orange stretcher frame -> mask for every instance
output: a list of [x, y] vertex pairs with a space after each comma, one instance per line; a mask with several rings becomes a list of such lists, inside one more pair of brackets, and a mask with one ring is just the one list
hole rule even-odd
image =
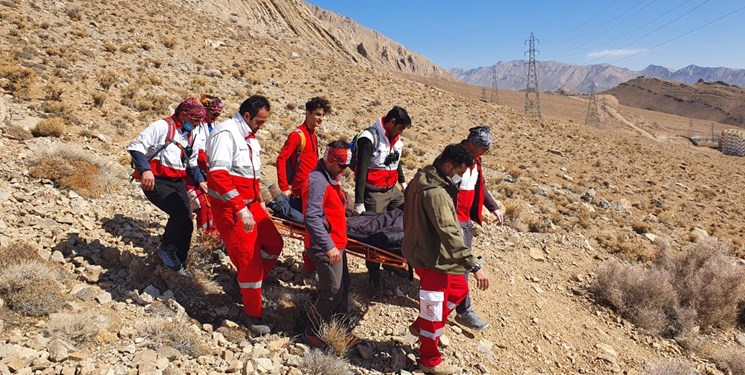
[[[366, 244], [357, 240], [349, 238], [346, 250], [347, 253], [364, 259], [367, 261], [376, 262], [385, 265], [402, 269], [409, 269], [406, 260], [401, 256], [386, 250]], [[270, 216], [278, 230], [287, 233], [290, 238], [301, 240], [305, 240], [305, 226], [301, 223], [274, 216]]]

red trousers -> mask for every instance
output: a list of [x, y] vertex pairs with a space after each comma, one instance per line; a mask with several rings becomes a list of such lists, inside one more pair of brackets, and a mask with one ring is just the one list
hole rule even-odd
[[414, 324], [419, 332], [421, 364], [430, 367], [434, 367], [440, 364], [443, 359], [438, 347], [439, 340], [443, 333], [447, 318], [450, 313], [468, 294], [468, 285], [464, 274], [447, 274], [427, 268], [415, 268], [415, 271], [420, 278], [420, 313]]
[[212, 208], [214, 215], [214, 222], [226, 246], [230, 259], [237, 269], [237, 276], [246, 315], [252, 317], [262, 317], [262, 282], [269, 274], [283, 248], [283, 240], [270, 218], [258, 202], [251, 203], [248, 207], [254, 218], [256, 224], [252, 232], [246, 232], [232, 207], [217, 200], [212, 200]]

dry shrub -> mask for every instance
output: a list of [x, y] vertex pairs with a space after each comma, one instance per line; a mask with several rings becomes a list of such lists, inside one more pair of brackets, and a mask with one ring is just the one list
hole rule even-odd
[[66, 125], [64, 119], [57, 117], [49, 118], [40, 120], [36, 127], [30, 133], [35, 137], [53, 137], [58, 138], [65, 134], [65, 129]]
[[728, 373], [735, 375], [745, 375], [745, 351], [741, 348], [722, 348], [718, 345], [709, 345], [705, 350], [705, 355], [716, 363], [717, 367]]
[[3, 136], [7, 138], [21, 141], [29, 139], [33, 137], [31, 133], [21, 127], [17, 126], [10, 126], [3, 128]]
[[94, 106], [98, 107], [102, 107], [106, 99], [107, 95], [106, 93], [96, 91], [92, 93], [92, 97], [94, 104]]
[[61, 97], [64, 92], [63, 86], [57, 81], [52, 81], [46, 85], [44, 93], [44, 98], [48, 100], [58, 101], [61, 100]]
[[162, 43], [165, 47], [169, 49], [173, 49], [176, 46], [177, 42], [175, 38], [170, 36], [169, 36], [162, 38]]
[[10, 266], [28, 262], [43, 261], [34, 247], [26, 243], [17, 242], [1, 248], [0, 249], [0, 270]]
[[108, 42], [104, 42], [102, 46], [103, 50], [107, 52], [112, 53], [116, 52], [117, 50], [118, 49], [116, 44], [106, 41]]
[[58, 313], [50, 315], [46, 328], [47, 332], [49, 336], [59, 338], [72, 343], [79, 344], [93, 340], [102, 331], [106, 329], [110, 326], [110, 322], [108, 318], [93, 310], [74, 313]]
[[696, 325], [705, 330], [714, 327], [727, 328], [735, 326], [744, 312], [745, 298], [745, 269], [737, 265], [727, 255], [726, 249], [715, 238], [690, 245], [679, 254], [671, 254], [670, 250], [663, 250], [657, 261], [648, 267], [632, 265], [613, 260], [600, 267], [592, 289], [597, 299], [608, 303], [639, 326], [666, 335], [685, 334]]
[[304, 355], [302, 364], [300, 368], [301, 372], [307, 374], [330, 375], [349, 375], [353, 374], [352, 370], [350, 365], [342, 359], [336, 356], [328, 354], [320, 350], [314, 349]]
[[194, 332], [186, 322], [173, 321], [169, 321], [159, 318], [155, 318], [145, 321], [140, 327], [140, 334], [153, 342], [152, 347], [170, 346], [176, 349], [183, 354], [189, 355], [195, 358], [203, 355], [207, 355], [211, 354], [209, 349], [202, 341], [199, 335]]
[[82, 20], [83, 16], [83, 11], [81, 7], [77, 5], [70, 5], [66, 7], [65, 12], [70, 19], [75, 21], [79, 21]]
[[49, 263], [40, 259], [21, 259], [17, 259], [6, 267], [0, 268], [0, 295], [11, 309], [26, 316], [43, 316], [58, 311], [64, 304], [64, 298], [59, 287], [59, 283], [65, 280], [61, 270]]
[[116, 163], [107, 161], [89, 152], [62, 145], [52, 146], [38, 154], [35, 160], [31, 161], [29, 172], [32, 177], [52, 180], [57, 184], [74, 190], [82, 196], [88, 198], [97, 197], [115, 186], [114, 181], [126, 179], [126, 173], [124, 168]]
[[106, 70], [99, 73], [96, 77], [99, 84], [104, 90], [108, 90], [113, 84], [117, 82], [117, 76], [112, 70]]
[[645, 366], [642, 370], [643, 375], [689, 375], [698, 374], [693, 365], [687, 361], [680, 360], [676, 361], [663, 361], [653, 364]]
[[31, 69], [16, 65], [4, 65], [0, 65], [0, 78], [4, 78], [5, 80], [0, 79], [0, 85], [14, 96], [21, 98], [27, 99], [34, 95], [36, 89], [38, 77], [36, 73]]
[[626, 264], [614, 259], [602, 265], [598, 271], [592, 290], [598, 300], [607, 303], [616, 308], [619, 313], [643, 328], [657, 332], [666, 332], [669, 328], [669, 321], [675, 305], [675, 293], [668, 274], [662, 271]]
[[648, 223], [642, 222], [640, 222], [636, 221], [638, 222], [633, 222], [631, 225], [634, 232], [641, 235], [647, 233], [649, 233], [651, 228], [650, 227]]
[[511, 177], [513, 181], [516, 181], [523, 174], [524, 170], [518, 167], [514, 166], [512, 166], [507, 170], [507, 174]]
[[688, 246], [682, 254], [674, 254], [670, 251], [663, 252], [656, 264], [671, 274], [678, 297], [679, 305], [696, 310], [698, 323], [704, 328], [709, 327], [729, 328], [737, 324], [739, 317], [743, 310], [741, 306], [745, 301], [745, 269], [733, 263], [732, 259], [728, 256], [728, 250], [722, 243], [712, 238], [707, 238]]

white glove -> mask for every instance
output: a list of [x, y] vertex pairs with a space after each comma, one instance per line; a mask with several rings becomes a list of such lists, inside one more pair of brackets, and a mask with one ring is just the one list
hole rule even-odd
[[366, 211], [365, 206], [364, 204], [356, 204], [354, 208], [354, 210], [357, 214], [361, 214], [365, 212]]
[[504, 217], [500, 209], [497, 209], [493, 211], [493, 213], [496, 217], [498, 222], [498, 225], [503, 225], [504, 221]]
[[237, 213], [238, 217], [242, 223], [243, 227], [246, 232], [250, 232], [254, 229], [255, 223], [254, 218], [250, 211], [245, 207]]

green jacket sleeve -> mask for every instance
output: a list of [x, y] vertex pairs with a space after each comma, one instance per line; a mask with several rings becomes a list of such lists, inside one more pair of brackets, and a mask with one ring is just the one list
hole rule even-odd
[[462, 230], [454, 212], [453, 201], [449, 195], [440, 193], [424, 193], [429, 196], [428, 203], [424, 205], [426, 213], [430, 220], [434, 225], [441, 242], [442, 246], [448, 254], [445, 255], [455, 262], [463, 265], [466, 269], [470, 269], [476, 264], [477, 260], [471, 249], [466, 246], [463, 236]]

